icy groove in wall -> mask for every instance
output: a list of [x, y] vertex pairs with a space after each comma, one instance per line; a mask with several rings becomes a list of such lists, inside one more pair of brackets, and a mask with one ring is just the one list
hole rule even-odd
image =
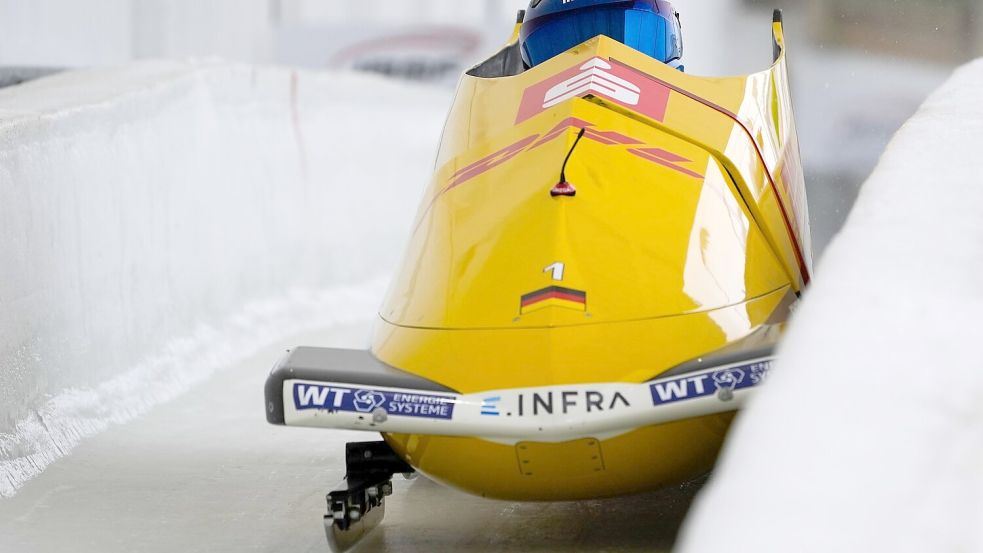
[[230, 64], [151, 62], [113, 68], [71, 72], [0, 91], [0, 492], [5, 496], [93, 432], [130, 417], [181, 392], [216, 369], [290, 333], [321, 324], [370, 316], [382, 293], [379, 276], [389, 273], [406, 238], [415, 205], [427, 182], [447, 100], [445, 92], [395, 84], [366, 76], [308, 73]]

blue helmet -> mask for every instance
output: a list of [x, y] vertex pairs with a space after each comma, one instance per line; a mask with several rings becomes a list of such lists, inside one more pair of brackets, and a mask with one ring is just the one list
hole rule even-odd
[[537, 65], [583, 42], [599, 35], [605, 35], [621, 42], [660, 61], [681, 69], [682, 46], [681, 29], [678, 13], [667, 0], [532, 0], [521, 27], [520, 37], [523, 60], [530, 67]]

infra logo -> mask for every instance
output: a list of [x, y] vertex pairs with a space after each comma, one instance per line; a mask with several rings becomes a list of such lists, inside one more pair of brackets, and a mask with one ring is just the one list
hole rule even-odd
[[481, 415], [486, 416], [500, 416], [499, 405], [502, 399], [501, 395], [500, 396], [490, 397], [483, 398], [481, 408]]

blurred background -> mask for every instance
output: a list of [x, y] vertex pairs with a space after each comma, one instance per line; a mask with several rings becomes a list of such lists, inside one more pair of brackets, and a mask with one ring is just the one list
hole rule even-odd
[[[496, 50], [509, 36], [517, 10], [527, 5], [522, 0], [89, 0], [0, 0], [0, 84], [11, 84], [59, 69], [126, 63], [136, 59], [217, 57], [248, 63], [293, 65], [318, 70], [357, 70], [452, 88], [460, 71]], [[983, 1], [965, 0], [675, 0], [682, 17], [687, 71], [714, 76], [763, 70], [770, 63], [770, 18], [773, 7], [784, 8], [801, 147], [809, 181], [815, 249], [820, 254], [846, 217], [860, 187], [892, 135], [926, 97], [957, 65], [983, 53]]]

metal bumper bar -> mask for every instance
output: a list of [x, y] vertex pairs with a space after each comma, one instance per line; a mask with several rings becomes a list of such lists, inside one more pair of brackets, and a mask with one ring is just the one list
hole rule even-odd
[[665, 376], [647, 383], [604, 383], [496, 390], [463, 394], [383, 364], [366, 351], [298, 347], [278, 364], [266, 383], [267, 419], [273, 424], [379, 432], [447, 436], [468, 436], [508, 442], [525, 441], [558, 442], [582, 438], [612, 436], [644, 426], [739, 410], [748, 394], [765, 380], [774, 360], [773, 351], [767, 349], [703, 358], [668, 371]]

